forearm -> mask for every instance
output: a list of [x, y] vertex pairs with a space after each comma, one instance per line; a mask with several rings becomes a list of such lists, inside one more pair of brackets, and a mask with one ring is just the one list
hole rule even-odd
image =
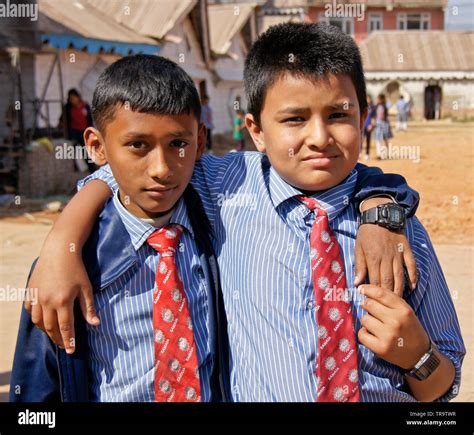
[[362, 164], [358, 163], [356, 167], [358, 173], [354, 199], [357, 206], [364, 199], [372, 196], [389, 195], [393, 197], [397, 203], [405, 208], [407, 216], [414, 216], [419, 203], [419, 194], [408, 186], [405, 179], [401, 175], [395, 174], [385, 174], [378, 168], [372, 167], [368, 167]]
[[419, 381], [406, 375], [406, 379], [413, 396], [419, 401], [424, 402], [430, 402], [435, 400], [442, 396], [450, 389], [455, 377], [455, 368], [451, 360], [438, 351], [435, 351], [437, 356], [440, 358], [440, 364], [432, 374], [428, 378], [423, 381]]
[[83, 187], [71, 200], [58, 218], [49, 234], [46, 242], [59, 239], [65, 241], [69, 244], [76, 244], [80, 249], [84, 244], [90, 234], [97, 218], [105, 203], [112, 193], [107, 184], [99, 180], [92, 180]]
[[379, 205], [383, 204], [392, 203], [394, 202], [392, 198], [387, 195], [388, 196], [384, 196], [380, 195], [382, 196], [377, 196], [363, 200], [361, 201], [359, 209], [360, 212], [366, 211], [371, 208], [377, 207]]

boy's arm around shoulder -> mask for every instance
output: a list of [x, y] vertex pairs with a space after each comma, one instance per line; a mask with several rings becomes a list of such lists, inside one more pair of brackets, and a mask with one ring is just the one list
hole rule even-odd
[[[355, 250], [355, 285], [363, 284], [368, 273], [370, 284], [379, 285], [390, 290], [401, 296], [403, 292], [405, 279], [403, 267], [405, 265], [410, 283], [413, 288], [416, 283], [416, 264], [409, 244], [403, 231], [393, 231], [374, 224], [364, 224], [358, 229]], [[410, 188], [403, 177], [397, 174], [385, 174], [378, 168], [357, 164], [357, 181], [355, 189], [355, 206], [363, 211], [382, 203], [393, 201], [381, 197], [389, 196], [404, 207], [406, 215], [414, 215], [419, 202], [419, 194]]]
[[398, 174], [387, 173], [383, 173], [381, 169], [376, 167], [371, 167], [358, 163], [355, 168], [358, 171], [357, 182], [355, 190], [355, 198], [357, 207], [362, 200], [373, 196], [388, 195], [394, 198], [396, 202], [405, 208], [407, 216], [413, 216], [416, 212], [419, 202], [419, 194], [408, 185], [404, 177]]
[[95, 222], [106, 201], [110, 197], [111, 191], [104, 182], [96, 180], [90, 176], [89, 182], [76, 194], [63, 211], [49, 234], [41, 251], [40, 257], [30, 280], [30, 286], [37, 289], [38, 295], [38, 303], [34, 305], [25, 302], [26, 309], [31, 312], [33, 323], [48, 333], [55, 344], [66, 348], [67, 353], [73, 353], [75, 348], [74, 314], [73, 310], [74, 300], [78, 298], [84, 316], [90, 325], [96, 325], [100, 322], [95, 311], [91, 285], [82, 260], [82, 249], [91, 232]]

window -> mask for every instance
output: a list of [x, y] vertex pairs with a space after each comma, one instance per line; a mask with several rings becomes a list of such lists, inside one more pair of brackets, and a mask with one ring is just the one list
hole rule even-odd
[[383, 12], [379, 12], [375, 13], [373, 12], [368, 14], [368, 33], [379, 30], [383, 30]]
[[349, 17], [332, 17], [321, 14], [320, 17], [320, 22], [326, 23], [337, 27], [343, 31], [344, 33], [352, 35], [354, 32], [354, 25], [353, 18]]
[[397, 15], [397, 30], [427, 30], [431, 29], [431, 15], [428, 13], [409, 14], [401, 13]]

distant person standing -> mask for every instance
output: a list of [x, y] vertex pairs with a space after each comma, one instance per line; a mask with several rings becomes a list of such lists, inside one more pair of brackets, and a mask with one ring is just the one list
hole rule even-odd
[[400, 97], [396, 104], [397, 112], [397, 118], [396, 129], [397, 131], [402, 130], [406, 131], [407, 129], [408, 115], [408, 108], [409, 110], [408, 102], [405, 101], [403, 95], [400, 95]]
[[[93, 126], [93, 122], [91, 109], [88, 103], [84, 101], [79, 93], [76, 89], [73, 88], [68, 91], [68, 99], [63, 110], [62, 122], [66, 122], [67, 138], [73, 142], [76, 146], [80, 146], [81, 150], [85, 150], [84, 145], [84, 140], [83, 135], [85, 130], [89, 127]], [[81, 171], [86, 170], [88, 168], [91, 173], [95, 171], [96, 167], [85, 155], [85, 159], [76, 159], [76, 164]], [[87, 168], [83, 165], [82, 161], [85, 161]]]
[[236, 151], [243, 151], [245, 147], [244, 132], [245, 127], [244, 120], [244, 112], [241, 110], [237, 110], [234, 117], [233, 124], [233, 138], [236, 143]]
[[368, 160], [370, 155], [371, 136], [375, 123], [375, 106], [373, 103], [372, 98], [369, 94], [367, 97], [367, 117], [364, 126], [364, 135], [366, 143], [365, 152], [365, 157], [364, 155], [365, 160]]
[[393, 136], [390, 126], [388, 116], [388, 108], [387, 110], [385, 95], [381, 94], [377, 98], [377, 102], [375, 110], [375, 130], [376, 148], [377, 158], [382, 159], [389, 158], [388, 153], [388, 140], [392, 138]]
[[441, 106], [441, 95], [440, 88], [435, 86], [434, 91], [434, 118], [435, 120], [439, 120], [441, 116], [441, 110], [440, 112]]
[[212, 110], [209, 104], [209, 97], [206, 95], [204, 95], [201, 100], [201, 122], [206, 126], [207, 130], [207, 141], [206, 146], [209, 152], [212, 153], [212, 130], [214, 129], [213, 118]]

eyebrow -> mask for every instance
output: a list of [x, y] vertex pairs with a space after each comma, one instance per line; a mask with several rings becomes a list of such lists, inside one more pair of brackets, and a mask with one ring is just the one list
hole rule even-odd
[[309, 108], [307, 107], [287, 107], [283, 109], [282, 109], [277, 112], [277, 114], [290, 113], [303, 113], [309, 110]]
[[[289, 106], [278, 111], [277, 114], [288, 114], [286, 113], [298, 114], [306, 112], [309, 110], [309, 107], [305, 107]], [[335, 110], [348, 110], [356, 106], [351, 102], [343, 102], [345, 103], [341, 103], [331, 104], [326, 107], [328, 107]]]
[[[125, 133], [122, 137], [123, 140], [136, 139], [144, 139], [148, 138], [153, 135], [142, 133], [144, 132], [132, 132]], [[169, 135], [176, 137], [188, 137], [193, 136], [193, 133], [187, 130], [179, 130], [175, 131], [168, 132], [168, 136]]]

